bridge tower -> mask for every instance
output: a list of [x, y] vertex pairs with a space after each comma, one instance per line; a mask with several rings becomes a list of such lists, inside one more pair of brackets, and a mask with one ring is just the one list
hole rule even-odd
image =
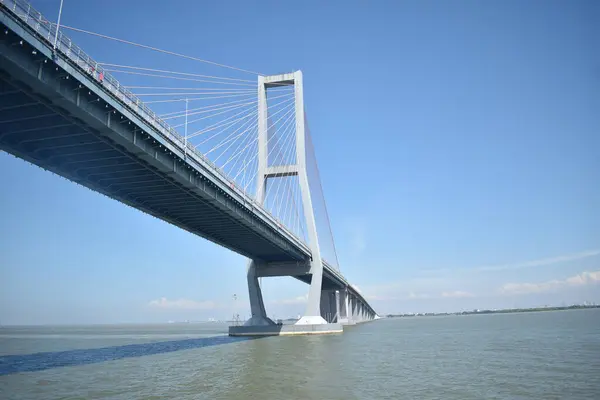
[[[258, 77], [258, 154], [257, 187], [256, 200], [264, 205], [268, 180], [290, 176], [298, 176], [308, 240], [312, 256], [310, 267], [311, 281], [305, 314], [296, 324], [301, 325], [311, 325], [326, 324], [327, 322], [321, 315], [321, 305], [323, 270], [323, 265], [317, 232], [315, 216], [306, 165], [306, 138], [303, 92], [303, 76], [301, 70], [292, 73]], [[269, 166], [268, 159], [268, 119], [267, 92], [269, 88], [276, 88], [285, 85], [294, 85], [296, 136], [295, 146], [296, 150], [295, 163], [291, 165], [277, 166]], [[258, 260], [251, 260], [248, 265], [247, 276], [251, 309], [251, 318], [244, 324], [248, 326], [275, 324], [272, 320], [267, 317], [261, 290], [258, 280], [257, 269], [261, 267], [262, 262]]]

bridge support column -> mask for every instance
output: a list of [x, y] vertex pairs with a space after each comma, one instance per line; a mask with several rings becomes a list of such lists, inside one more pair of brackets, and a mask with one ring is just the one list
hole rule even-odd
[[348, 292], [347, 294], [347, 300], [348, 314], [348, 318], [350, 323], [353, 323], [354, 319], [353, 304], [352, 297]]
[[321, 317], [325, 319], [329, 323], [336, 323], [338, 319], [338, 312], [339, 312], [336, 290], [322, 290], [321, 293], [320, 305]]
[[361, 322], [361, 308], [360, 303], [357, 298], [358, 297], [352, 296], [353, 304], [353, 320], [357, 323]]
[[339, 314], [338, 317], [338, 322], [343, 324], [347, 324], [351, 323], [351, 314], [349, 300], [349, 295], [346, 287], [337, 293], [337, 298]]
[[348, 290], [347, 287], [344, 291], [345, 302], [345, 306], [347, 323], [352, 323], [352, 314]]
[[339, 323], [341, 318], [341, 310], [342, 308], [340, 304], [340, 291], [336, 290], [334, 293], [335, 309], [335, 318], [334, 322]]
[[354, 319], [353, 311], [353, 307], [352, 296], [347, 292], [346, 297], [347, 295], [347, 301], [346, 299], [347, 307], [347, 313], [348, 321], [349, 323], [353, 323]]
[[323, 298], [322, 292], [323, 266], [318, 238], [310, 188], [307, 172], [305, 116], [303, 98], [303, 76], [301, 70], [294, 73], [270, 76], [258, 76], [258, 163], [257, 200], [260, 204], [264, 204], [266, 193], [267, 181], [281, 176], [269, 165], [269, 149], [268, 120], [267, 89], [284, 85], [294, 84], [295, 116], [295, 138], [296, 158], [295, 165], [286, 165], [286, 174], [290, 176], [297, 175], [301, 195], [308, 242], [311, 254], [310, 263], [311, 280], [305, 314], [296, 324], [301, 325], [318, 325], [328, 323], [322, 316], [329, 311], [322, 312], [321, 302]]
[[330, 292], [328, 291], [323, 290], [321, 291], [320, 306], [320, 315], [328, 322], [330, 322], [330, 313], [331, 309], [330, 302]]
[[323, 267], [316, 225], [314, 210], [306, 166], [306, 142], [305, 119], [303, 96], [303, 75], [301, 71], [296, 71], [293, 75], [294, 80], [295, 100], [296, 136], [296, 161], [298, 168], [298, 175], [304, 214], [307, 230], [307, 234], [312, 256], [311, 263], [311, 272], [312, 276], [309, 291], [307, 306], [305, 315], [296, 323], [300, 325], [315, 324], [325, 324], [328, 322], [321, 316], [320, 309], [320, 304], [322, 287]]
[[247, 272], [247, 279], [251, 312], [251, 318], [245, 322], [244, 326], [253, 326], [276, 325], [273, 321], [267, 317], [261, 290], [258, 279], [256, 270], [259, 264], [256, 260], [251, 260], [248, 265]]

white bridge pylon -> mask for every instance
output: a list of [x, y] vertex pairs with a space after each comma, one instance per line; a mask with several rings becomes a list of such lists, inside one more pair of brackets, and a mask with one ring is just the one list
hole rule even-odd
[[[305, 313], [296, 324], [301, 325], [311, 325], [326, 324], [327, 322], [321, 315], [320, 307], [323, 273], [323, 265], [318, 238], [315, 216], [307, 171], [306, 151], [307, 139], [305, 123], [303, 91], [303, 76], [301, 70], [292, 73], [258, 77], [258, 163], [256, 193], [256, 199], [262, 206], [265, 202], [266, 192], [269, 180], [293, 176], [297, 177], [301, 195], [304, 220], [308, 242], [312, 255], [309, 272], [312, 276]], [[269, 127], [267, 99], [268, 88], [294, 85], [295, 115], [295, 163], [287, 165], [269, 166], [268, 135]], [[247, 275], [251, 312], [251, 318], [244, 324], [248, 326], [267, 325], [275, 324], [272, 320], [267, 317], [257, 272], [265, 264], [260, 260], [251, 260], [248, 266]]]

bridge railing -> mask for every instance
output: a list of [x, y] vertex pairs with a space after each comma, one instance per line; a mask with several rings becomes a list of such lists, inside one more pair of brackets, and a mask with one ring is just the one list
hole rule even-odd
[[0, 4], [2, 4], [37, 33], [39, 37], [65, 56], [82, 70], [91, 76], [101, 85], [126, 106], [168, 139], [187, 155], [195, 156], [214, 170], [221, 180], [257, 210], [270, 219], [277, 225], [279, 229], [303, 244], [302, 240], [294, 233], [285, 227], [283, 223], [254, 199], [253, 195], [248, 193], [194, 146], [190, 143], [173, 128], [163, 120], [140, 99], [125, 87], [114, 77], [88, 55], [59, 29], [57, 34], [57, 24], [47, 20], [25, 0], [0, 0]]

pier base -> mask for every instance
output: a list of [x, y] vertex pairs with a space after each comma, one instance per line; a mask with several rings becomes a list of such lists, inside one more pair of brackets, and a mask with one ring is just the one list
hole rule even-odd
[[282, 336], [301, 335], [332, 334], [343, 333], [343, 328], [342, 324], [336, 323], [332, 323], [328, 324], [302, 325], [284, 325], [250, 326], [229, 326], [229, 336]]

